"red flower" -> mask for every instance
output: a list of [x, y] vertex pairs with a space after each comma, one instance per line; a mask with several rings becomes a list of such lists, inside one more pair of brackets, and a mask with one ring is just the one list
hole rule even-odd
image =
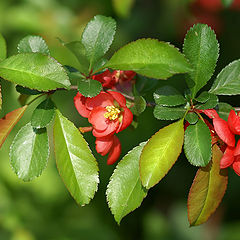
[[236, 114], [234, 110], [231, 110], [228, 117], [228, 124], [231, 131], [235, 134], [240, 135], [240, 117], [237, 115]]

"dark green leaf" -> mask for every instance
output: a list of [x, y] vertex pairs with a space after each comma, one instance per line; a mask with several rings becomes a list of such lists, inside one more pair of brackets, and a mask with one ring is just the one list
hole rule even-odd
[[18, 98], [18, 102], [20, 103], [21, 106], [27, 105], [26, 104], [31, 95], [20, 94]]
[[110, 17], [103, 16], [99, 15], [97, 15], [88, 23], [82, 35], [82, 42], [86, 49], [88, 58], [90, 62], [90, 70], [91, 70], [96, 62], [107, 52], [113, 41], [116, 29], [116, 24], [115, 20]]
[[7, 54], [6, 42], [2, 35], [0, 33], [0, 61], [4, 60], [6, 58]]
[[78, 90], [83, 96], [88, 97], [94, 97], [98, 95], [102, 89], [102, 86], [100, 82], [96, 80], [90, 79], [86, 79], [82, 78], [78, 80]]
[[194, 99], [197, 101], [201, 103], [205, 103], [209, 100], [210, 96], [211, 95], [207, 92], [206, 91], [202, 92], [197, 98]]
[[101, 58], [100, 60], [96, 62], [94, 66], [92, 71], [92, 75], [99, 72], [99, 70], [103, 70], [101, 71], [104, 72], [102, 71], [106, 69], [103, 69], [103, 67], [107, 62], [108, 60], [104, 58]]
[[38, 36], [33, 36], [29, 35], [31, 36], [27, 36], [20, 41], [17, 48], [18, 48], [18, 53], [36, 53], [36, 52], [48, 55], [50, 55], [50, 52], [46, 43], [42, 37]]
[[16, 91], [22, 94], [29, 95], [36, 95], [41, 94], [41, 92], [36, 90], [23, 87], [19, 85], [16, 86]]
[[194, 71], [189, 73], [190, 78], [187, 79], [188, 85], [192, 92], [193, 99], [197, 93], [208, 81], [211, 77], [214, 71], [217, 61], [219, 54], [219, 46], [214, 31], [210, 27], [205, 24], [197, 24], [192, 27], [188, 32], [185, 38], [184, 42], [184, 46], [183, 50], [185, 55], [189, 60], [193, 67]]
[[156, 79], [153, 79], [149, 78], [139, 75], [137, 75], [137, 80], [135, 85], [136, 89], [139, 93], [140, 95], [144, 95], [148, 93], [154, 89], [156, 88], [159, 83], [160, 82]]
[[226, 7], [230, 7], [234, 0], [221, 0], [222, 4]]
[[40, 90], [44, 91], [53, 90], [57, 88], [69, 88], [70, 84], [68, 77], [65, 71], [59, 63], [54, 59], [48, 56], [44, 55], [40, 53], [24, 53], [16, 55], [10, 57], [1, 62], [0, 63], [0, 77], [1, 77], [14, 83], [28, 88]]
[[156, 103], [156, 104], [164, 106], [175, 106], [182, 105], [187, 102], [186, 101], [184, 97], [174, 88], [171, 86], [163, 86], [155, 91], [153, 97], [154, 95], [154, 99]]
[[182, 107], [183, 108], [177, 107], [165, 107], [158, 105], [154, 108], [154, 114], [155, 118], [162, 120], [176, 120], [184, 117], [184, 115], [186, 111], [186, 109]]
[[140, 155], [145, 144], [143, 143], [133, 149], [123, 157], [123, 158], [119, 163], [114, 171], [107, 188], [107, 192], [106, 192], [108, 204], [114, 217], [118, 224], [120, 224], [121, 219], [128, 214], [140, 206], [143, 200], [147, 194], [147, 190], [143, 187], [140, 179], [139, 170], [139, 163]]
[[240, 60], [236, 60], [231, 63], [223, 69], [222, 70], [217, 77], [212, 86], [209, 92], [219, 95], [235, 95], [240, 94], [240, 83], [239, 85], [240, 79]]
[[141, 96], [135, 96], [134, 99], [134, 105], [131, 109], [131, 110], [134, 115], [139, 116], [146, 108], [146, 103], [145, 99]]
[[73, 123], [68, 120], [57, 110], [56, 113], [54, 128], [54, 138], [55, 154], [58, 170], [67, 188], [71, 194], [78, 204], [83, 205], [88, 204], [94, 195], [97, 190], [97, 186], [99, 181], [97, 163], [94, 157], [91, 152], [87, 143], [79, 131], [74, 125]]
[[226, 103], [221, 103], [221, 102], [217, 105], [216, 109], [220, 117], [221, 118], [225, 120], [226, 121], [228, 120], [228, 116], [230, 111], [235, 108], [232, 107], [232, 106]]
[[216, 107], [216, 106], [218, 103], [218, 98], [215, 94], [211, 94], [210, 92], [209, 97], [209, 99], [203, 104], [197, 105], [196, 108], [201, 109], [210, 109]]
[[136, 72], [147, 77], [161, 79], [166, 79], [178, 73], [185, 73], [191, 71], [191, 67], [187, 60], [185, 59], [184, 55], [179, 52], [178, 49], [168, 43], [162, 42], [155, 39], [140, 39], [126, 45], [116, 52], [105, 66], [106, 67], [119, 70], [131, 70]]
[[188, 112], [185, 118], [186, 122], [187, 121], [191, 124], [196, 124], [198, 122], [199, 118], [197, 114], [193, 112]]
[[30, 123], [21, 128], [17, 135], [15, 137], [10, 149], [10, 157], [11, 165], [18, 177], [25, 181], [30, 181], [34, 178], [40, 176], [43, 170], [46, 168], [49, 155], [49, 147], [48, 138], [47, 134], [46, 129], [37, 130], [32, 127]]
[[31, 124], [34, 128], [43, 128], [48, 126], [48, 125], [52, 120], [54, 116], [55, 112], [55, 106], [51, 99], [49, 98], [48, 98], [41, 103], [40, 103], [34, 111], [32, 115]]
[[207, 165], [211, 159], [212, 152], [211, 151], [211, 138], [210, 131], [206, 124], [202, 121], [200, 120], [194, 125], [189, 125], [186, 130], [185, 132], [184, 143], [184, 151], [187, 158], [190, 163], [195, 166], [201, 166], [203, 167]]

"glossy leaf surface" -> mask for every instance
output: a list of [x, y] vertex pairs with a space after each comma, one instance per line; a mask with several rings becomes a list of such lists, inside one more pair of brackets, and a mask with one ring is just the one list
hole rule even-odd
[[154, 117], [160, 120], [176, 120], [184, 117], [184, 115], [186, 111], [186, 109], [182, 107], [162, 107], [164, 106], [157, 105], [154, 109]]
[[83, 96], [88, 97], [94, 97], [98, 95], [102, 89], [102, 86], [100, 82], [96, 80], [90, 79], [86, 79], [82, 78], [78, 80], [78, 90]]

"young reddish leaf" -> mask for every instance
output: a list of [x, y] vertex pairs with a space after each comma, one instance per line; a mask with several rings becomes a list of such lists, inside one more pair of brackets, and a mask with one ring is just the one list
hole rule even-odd
[[20, 120], [24, 113], [27, 107], [27, 105], [25, 106], [17, 109], [9, 113], [4, 117], [1, 119], [0, 120], [0, 148], [13, 128], [19, 120]]
[[217, 145], [214, 145], [212, 149], [213, 154], [212, 155], [212, 161], [205, 167], [198, 170], [193, 182], [192, 186], [191, 186], [188, 198], [188, 216], [189, 222], [191, 226], [196, 226], [206, 222], [211, 215], [216, 209], [220, 203], [225, 193], [227, 185], [228, 180], [227, 169], [220, 169], [220, 161], [223, 155], [221, 151]]
[[160, 181], [167, 173], [171, 168], [177, 159], [182, 149], [184, 134], [183, 119], [180, 120], [165, 127], [161, 129], [154, 135], [152, 137], [148, 142], [143, 149], [140, 160], [140, 174], [143, 185], [148, 189], [152, 187]]

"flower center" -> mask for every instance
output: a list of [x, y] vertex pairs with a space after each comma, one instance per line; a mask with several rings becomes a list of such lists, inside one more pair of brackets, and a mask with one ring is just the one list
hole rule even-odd
[[107, 111], [104, 115], [104, 117], [110, 120], [116, 120], [118, 118], [121, 111], [116, 107], [114, 106], [107, 106], [106, 109]]

